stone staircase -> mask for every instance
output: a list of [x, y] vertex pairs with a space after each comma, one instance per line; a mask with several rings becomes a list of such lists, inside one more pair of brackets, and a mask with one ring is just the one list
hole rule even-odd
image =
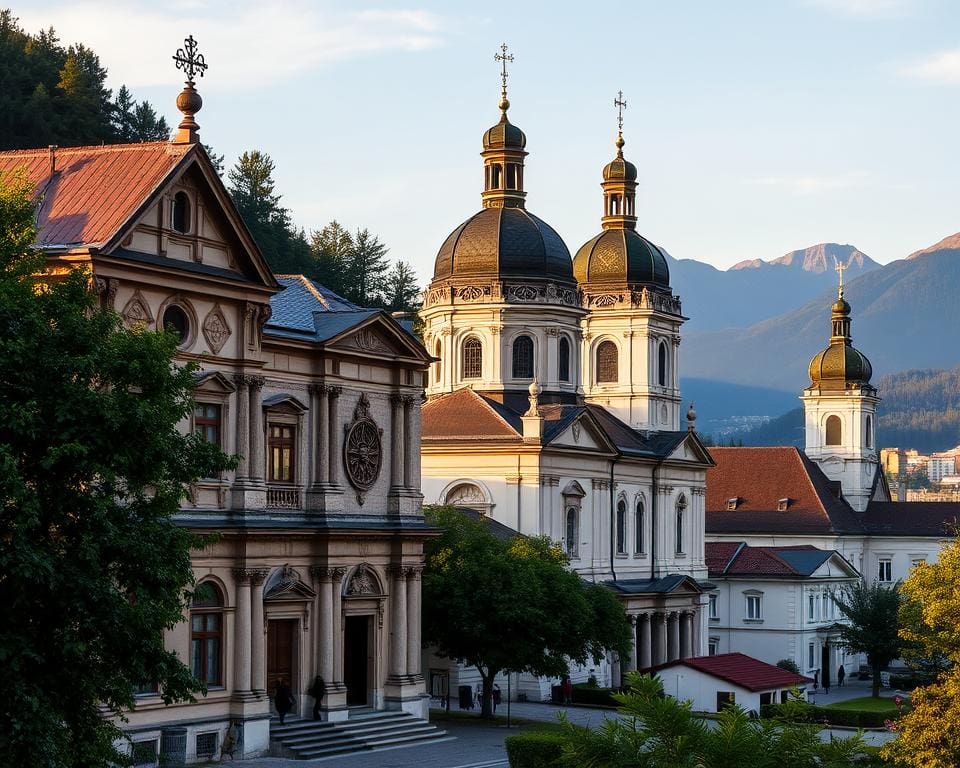
[[400, 711], [377, 711], [367, 709], [351, 712], [347, 720], [332, 722], [288, 718], [282, 727], [275, 716], [271, 721], [271, 755], [278, 757], [307, 760], [313, 760], [355, 753], [420, 745], [452, 740], [452, 736], [426, 721]]

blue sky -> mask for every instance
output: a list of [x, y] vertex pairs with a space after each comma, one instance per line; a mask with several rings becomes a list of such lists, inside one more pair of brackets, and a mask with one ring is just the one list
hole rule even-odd
[[601, 167], [613, 156], [616, 124], [613, 96], [622, 88], [628, 103], [625, 118], [626, 155], [639, 167], [638, 230], [679, 258], [695, 258], [725, 268], [743, 259], [769, 259], [818, 242], [852, 243], [880, 262], [892, 261], [960, 229], [957, 136], [960, 119], [960, 4], [947, 0], [826, 0], [577, 2], [278, 2], [174, 0], [165, 4], [100, 0], [35, 0], [13, 10], [31, 32], [53, 24], [64, 42], [85, 41], [99, 53], [113, 87], [125, 83], [177, 123], [174, 100], [182, 79], [170, 58], [187, 34], [194, 34], [211, 67], [198, 86], [205, 103], [198, 117], [202, 138], [232, 162], [243, 149], [261, 148], [275, 159], [278, 189], [297, 223], [311, 230], [334, 218], [351, 228], [367, 226], [428, 280], [437, 250], [448, 232], [480, 207], [480, 135], [498, 119], [499, 73], [493, 54], [505, 40], [517, 58], [510, 69], [511, 120], [526, 131], [528, 208], [559, 230], [572, 252], [599, 230]]

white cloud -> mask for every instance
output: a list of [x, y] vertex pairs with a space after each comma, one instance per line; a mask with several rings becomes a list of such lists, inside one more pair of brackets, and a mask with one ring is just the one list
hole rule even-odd
[[862, 171], [852, 171], [839, 174], [822, 176], [772, 176], [755, 178], [746, 180], [748, 184], [782, 188], [798, 195], [813, 195], [833, 190], [863, 186], [867, 180], [867, 174]]
[[884, 18], [897, 17], [909, 14], [917, 4], [917, 0], [807, 0], [808, 4], [843, 15], [868, 18]]
[[944, 84], [960, 84], [960, 50], [943, 52], [933, 55], [901, 69], [901, 73], [907, 76]]
[[165, 4], [142, 4], [112, 0], [81, 0], [19, 12], [20, 22], [29, 32], [53, 26], [64, 42], [81, 41], [90, 46], [110, 70], [110, 85], [124, 83], [130, 86], [175, 85], [183, 79], [169, 60], [187, 34], [193, 34], [208, 62], [216, 69], [216, 86], [243, 87], [268, 84], [297, 73], [308, 72], [337, 61], [388, 51], [417, 52], [444, 44], [443, 19], [424, 10], [390, 10], [336, 11], [323, 4], [301, 0], [273, 0], [266, 4], [250, 0], [178, 0]]

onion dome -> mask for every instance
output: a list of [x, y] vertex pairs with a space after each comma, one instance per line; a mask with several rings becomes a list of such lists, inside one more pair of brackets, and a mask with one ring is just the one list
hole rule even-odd
[[606, 165], [603, 170], [603, 177], [604, 181], [636, 181], [638, 176], [637, 169], [634, 164], [624, 159], [622, 148], [626, 144], [621, 135], [619, 135], [615, 143], [618, 149], [616, 158]]
[[557, 232], [542, 220], [520, 207], [490, 208], [482, 210], [457, 227], [447, 238], [436, 256], [434, 280], [460, 276], [497, 275], [503, 277], [536, 278], [573, 283], [572, 263], [568, 249]]
[[832, 333], [829, 346], [814, 356], [809, 365], [809, 374], [811, 381], [811, 386], [823, 390], [845, 390], [869, 387], [872, 374], [872, 366], [868, 359], [860, 351], [853, 347], [850, 333], [851, 323], [850, 317], [851, 307], [843, 297], [843, 288], [841, 283], [840, 294], [837, 300], [832, 306]]
[[526, 145], [526, 137], [521, 129], [508, 121], [507, 114], [509, 107], [509, 102], [504, 96], [499, 104], [501, 111], [501, 117], [499, 122], [484, 133], [483, 138], [483, 150], [488, 150], [509, 148], [523, 150]]

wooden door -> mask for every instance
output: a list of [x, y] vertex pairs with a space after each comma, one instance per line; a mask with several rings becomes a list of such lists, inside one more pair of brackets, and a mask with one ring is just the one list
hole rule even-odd
[[294, 674], [295, 631], [298, 621], [294, 619], [268, 620], [267, 647], [267, 690], [269, 697], [273, 697], [280, 681], [285, 680], [291, 689], [295, 697], [299, 689]]

